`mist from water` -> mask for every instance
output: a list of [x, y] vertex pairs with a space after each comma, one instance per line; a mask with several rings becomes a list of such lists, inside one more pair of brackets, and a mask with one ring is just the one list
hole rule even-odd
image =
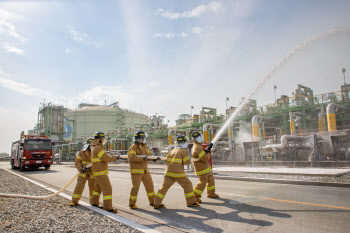
[[343, 33], [347, 33], [350, 32], [350, 29], [333, 29], [326, 32], [321, 33], [313, 37], [306, 40], [298, 45], [287, 53], [287, 55], [280, 60], [261, 80], [258, 84], [242, 102], [225, 123], [220, 129], [213, 139], [212, 143], [215, 144], [216, 142], [223, 133], [228, 127], [232, 121], [242, 109], [248, 102], [256, 91], [263, 86], [266, 81], [276, 72], [279, 70], [282, 65], [286, 63], [292, 58], [294, 54], [302, 50], [307, 46], [311, 44], [320, 39], [330, 36]]

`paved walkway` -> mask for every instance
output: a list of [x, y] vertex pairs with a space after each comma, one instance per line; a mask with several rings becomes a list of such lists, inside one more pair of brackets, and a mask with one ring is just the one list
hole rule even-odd
[[336, 168], [338, 169], [330, 168], [295, 168], [273, 167], [214, 167], [213, 170], [215, 172], [238, 172], [253, 173], [274, 174], [282, 174], [303, 175], [317, 175], [336, 176], [348, 173], [350, 173], [350, 168]]
[[[228, 166], [223, 166], [217, 165], [213, 167], [213, 172], [219, 173], [222, 172], [237, 172], [244, 173], [267, 174], [272, 174], [295, 175], [305, 175], [326, 176], [337, 176], [345, 174], [350, 173], [350, 167], [344, 168], [297, 168], [275, 167], [250, 167]], [[129, 163], [119, 163], [117, 164], [113, 163], [109, 163], [110, 168], [118, 169], [122, 169], [129, 170]], [[157, 162], [158, 163], [153, 164], [153, 162], [149, 162], [148, 167], [151, 169], [165, 169], [165, 164]], [[70, 165], [74, 166], [74, 162], [63, 162], [63, 164]]]

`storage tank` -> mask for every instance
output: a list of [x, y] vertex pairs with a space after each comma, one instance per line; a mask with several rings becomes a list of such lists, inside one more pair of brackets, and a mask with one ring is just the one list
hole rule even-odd
[[134, 124], [145, 124], [149, 122], [149, 117], [143, 114], [138, 113], [128, 110], [120, 108], [116, 103], [108, 106], [104, 106], [88, 105], [80, 104], [78, 109], [65, 112], [65, 117], [71, 121], [65, 124], [65, 129], [75, 129], [75, 132], [67, 133], [65, 135], [65, 140], [71, 140], [74, 133], [75, 138], [80, 138], [92, 136], [96, 131], [100, 131], [104, 132], [108, 130], [112, 130], [121, 127], [131, 128], [134, 127]]

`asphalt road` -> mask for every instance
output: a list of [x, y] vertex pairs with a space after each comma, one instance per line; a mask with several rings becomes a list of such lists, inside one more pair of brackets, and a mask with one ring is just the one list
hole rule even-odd
[[[148, 203], [145, 189], [141, 186], [137, 202], [138, 210], [132, 210], [128, 209], [128, 199], [131, 186], [130, 173], [111, 170], [109, 175], [113, 186], [113, 204], [119, 211], [118, 215], [162, 232], [286, 232], [350, 232], [350, 189], [344, 188], [309, 186], [233, 181], [223, 180], [216, 180], [216, 189], [221, 198], [217, 199], [207, 199], [204, 194], [202, 199], [203, 203], [198, 208], [187, 208], [182, 188], [176, 183], [168, 192], [164, 200], [165, 208], [155, 211]], [[63, 186], [77, 173], [77, 169], [64, 165], [54, 165], [49, 172], [43, 169], [21, 172], [25, 175], [43, 183], [48, 184], [57, 189]], [[152, 175], [156, 191], [162, 184], [163, 176], [159, 175]], [[0, 162], [0, 168], [10, 169], [9, 162]], [[83, 200], [88, 202], [88, 192], [86, 187], [83, 194]], [[71, 184], [66, 193], [71, 195], [75, 186]], [[196, 184], [198, 178], [191, 178], [192, 183]]]

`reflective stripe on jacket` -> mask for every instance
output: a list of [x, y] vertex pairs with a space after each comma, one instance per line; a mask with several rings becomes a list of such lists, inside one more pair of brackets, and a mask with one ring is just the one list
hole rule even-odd
[[151, 155], [151, 153], [148, 148], [147, 145], [139, 143], [135, 143], [129, 147], [128, 156], [129, 161], [130, 169], [131, 174], [142, 174], [146, 172], [147, 173], [149, 172], [147, 164], [147, 160], [145, 160], [141, 157], [137, 157], [137, 155]]
[[198, 175], [202, 175], [207, 173], [211, 171], [211, 167], [209, 163], [210, 155], [209, 153], [205, 153], [205, 152], [201, 144], [195, 141], [194, 142], [192, 150], [192, 158], [199, 158], [199, 161], [193, 163], [194, 165], [195, 174]]
[[107, 175], [108, 173], [108, 162], [112, 162], [117, 160], [117, 157], [115, 156], [110, 156], [103, 150], [102, 145], [102, 144], [100, 143], [97, 145], [92, 146], [91, 157], [92, 164], [93, 176], [98, 176]]
[[[87, 151], [80, 150], [77, 155], [75, 161], [75, 166], [79, 172], [82, 168], [91, 163], [91, 151], [89, 150], [85, 150]], [[81, 173], [80, 176], [85, 178], [87, 176], [85, 175], [90, 175], [91, 178], [92, 173], [90, 169], [89, 169], [84, 173], [84, 177]]]
[[167, 156], [166, 164], [167, 166], [165, 176], [174, 177], [186, 177], [186, 174], [184, 170], [184, 165], [186, 165], [190, 164], [190, 160], [188, 156], [188, 152], [187, 149], [183, 148], [174, 148]]

